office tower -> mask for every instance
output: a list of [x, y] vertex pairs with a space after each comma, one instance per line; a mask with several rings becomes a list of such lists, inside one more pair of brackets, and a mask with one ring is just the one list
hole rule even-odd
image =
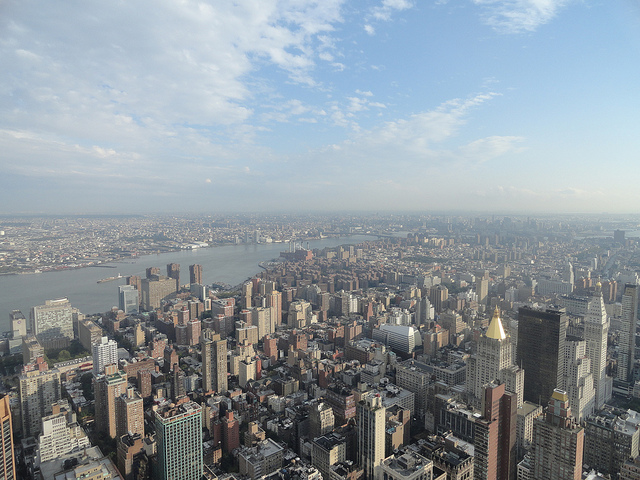
[[515, 480], [516, 466], [517, 409], [516, 394], [505, 391], [505, 385], [493, 382], [485, 385], [482, 406], [483, 416], [475, 422], [474, 450], [474, 480]]
[[445, 303], [449, 296], [447, 287], [441, 284], [433, 285], [429, 290], [429, 299], [434, 308], [436, 313], [441, 313], [445, 307]]
[[221, 394], [227, 391], [227, 374], [228, 370], [227, 363], [227, 339], [221, 339], [219, 334], [215, 334], [210, 330], [204, 330], [201, 335], [202, 374], [203, 380], [203, 391], [208, 392], [212, 391], [216, 393]]
[[103, 373], [99, 374], [93, 378], [95, 402], [95, 419], [96, 431], [105, 433], [112, 438], [116, 438], [117, 434], [117, 421], [116, 398], [126, 393], [127, 383], [127, 377], [125, 372], [119, 371], [117, 365], [112, 364], [106, 366]]
[[486, 305], [488, 297], [488, 288], [489, 284], [488, 279], [481, 278], [476, 280], [476, 288], [477, 300], [479, 305]]
[[375, 480], [375, 468], [380, 465], [385, 457], [385, 416], [386, 410], [382, 403], [382, 399], [379, 394], [372, 392], [367, 392], [357, 406], [358, 453], [358, 461], [360, 465], [364, 470], [365, 480]]
[[160, 308], [162, 300], [168, 297], [176, 292], [176, 286], [175, 279], [161, 276], [153, 276], [150, 278], [142, 279], [142, 308], [148, 311]]
[[12, 417], [10, 407], [9, 396], [5, 396], [0, 399], [0, 419], [2, 436], [0, 442], [1, 449], [0, 460], [0, 478], [7, 480], [15, 480], [15, 466], [14, 457], [13, 438], [12, 434], [13, 430]]
[[631, 381], [634, 359], [635, 342], [638, 308], [638, 286], [634, 284], [626, 284], [622, 296], [622, 314], [619, 345], [617, 379], [626, 382]]
[[171, 406], [167, 409], [155, 411], [155, 423], [157, 447], [158, 475], [158, 480], [201, 480], [203, 473], [202, 426], [201, 406], [194, 402], [188, 402], [175, 406]]
[[120, 285], [119, 288], [119, 309], [123, 311], [127, 314], [134, 313], [138, 313], [139, 307], [139, 292], [134, 286], [130, 285]]
[[512, 353], [513, 349], [510, 336], [506, 334], [500, 318], [498, 309], [496, 308], [488, 328], [486, 332], [482, 334], [478, 341], [476, 354], [470, 357], [467, 363], [466, 380], [466, 390], [472, 404], [478, 408], [482, 402], [485, 385], [496, 380], [506, 384], [506, 390], [516, 394], [518, 407], [522, 405], [524, 384], [524, 371], [515, 365], [512, 359]]
[[92, 344], [93, 370], [94, 376], [103, 373], [106, 365], [114, 364], [118, 364], [118, 348], [116, 340], [109, 340], [107, 336], [102, 336], [99, 342]]
[[40, 433], [41, 425], [41, 419], [46, 416], [52, 414], [52, 405], [61, 399], [61, 393], [60, 372], [56, 369], [49, 370], [43, 358], [39, 357], [35, 363], [25, 366], [24, 374], [19, 377], [19, 391], [23, 439], [32, 436], [36, 436]]
[[518, 317], [517, 364], [524, 369], [524, 400], [539, 404], [546, 398], [550, 398], [556, 388], [562, 384], [563, 378], [564, 348], [568, 319], [563, 310], [535, 310], [529, 307], [520, 307]]
[[31, 321], [30, 330], [38, 339], [41, 343], [50, 341], [60, 337], [66, 337], [71, 340], [74, 338], [73, 327], [73, 309], [67, 298], [63, 298], [56, 300], [47, 300], [44, 305], [36, 306], [32, 307], [30, 321]]
[[223, 447], [224, 452], [229, 453], [240, 446], [240, 442], [239, 423], [237, 419], [235, 419], [232, 411], [227, 411], [222, 421]]
[[167, 277], [174, 279], [175, 283], [175, 292], [179, 291], [180, 287], [180, 264], [171, 263], [166, 265], [167, 273]]
[[622, 244], [626, 243], [625, 242], [625, 236], [626, 232], [624, 230], [620, 230], [616, 229], [618, 230], [614, 230], [614, 242]]
[[545, 415], [537, 418], [534, 422], [533, 437], [531, 452], [531, 464], [532, 480], [580, 480], [582, 475], [584, 436], [584, 429], [580, 427], [572, 416], [568, 396], [566, 392], [556, 389], [552, 395]]
[[125, 394], [122, 394], [116, 398], [116, 406], [115, 410], [117, 415], [116, 428], [116, 434], [118, 438], [128, 433], [133, 434], [138, 433], [144, 437], [144, 418], [143, 399], [133, 387], [127, 387]]
[[415, 320], [416, 325], [428, 325], [434, 318], [434, 309], [430, 302], [428, 297], [424, 296], [416, 303]]
[[591, 371], [593, 375], [593, 382], [595, 390], [595, 410], [599, 409], [612, 397], [612, 378], [607, 376], [607, 347], [608, 333], [610, 324], [609, 319], [606, 313], [600, 281], [596, 286], [596, 291], [590, 302], [584, 324], [585, 329], [584, 332], [588, 356], [591, 361]]
[[640, 414], [632, 410], [616, 410], [611, 407], [606, 408], [591, 416], [583, 423], [585, 431], [584, 450], [583, 462], [603, 473], [616, 478], [626, 460], [638, 457], [639, 451], [640, 430], [638, 428], [640, 420]]
[[329, 404], [322, 402], [311, 405], [309, 412], [309, 435], [311, 439], [331, 433], [334, 427], [335, 419], [332, 408]]
[[202, 265], [196, 264], [189, 266], [190, 278], [190, 283], [193, 284], [202, 284]]
[[11, 329], [14, 339], [26, 336], [27, 332], [27, 321], [26, 319], [20, 310], [15, 310], [10, 313]]
[[572, 411], [575, 418], [579, 422], [585, 417], [593, 413], [595, 406], [595, 390], [593, 384], [593, 375], [591, 372], [591, 362], [589, 358], [586, 354], [586, 341], [576, 337], [566, 336], [565, 346], [564, 373], [562, 388], [568, 394]]

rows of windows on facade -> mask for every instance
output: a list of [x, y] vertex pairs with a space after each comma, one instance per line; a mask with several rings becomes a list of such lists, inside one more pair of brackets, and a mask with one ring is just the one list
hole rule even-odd
[[1, 398], [2, 444], [0, 479], [126, 479], [199, 480], [203, 478], [343, 480], [489, 480], [640, 479], [640, 413], [620, 406], [626, 397], [640, 397], [640, 369], [635, 359], [639, 286], [633, 283], [624, 285], [618, 314], [609, 314], [600, 283], [586, 296], [563, 295], [564, 306], [521, 306], [510, 316], [489, 302], [487, 279], [479, 276], [475, 285], [483, 306], [471, 322], [449, 307], [449, 295], [445, 286], [425, 281], [393, 306], [388, 299], [367, 297], [302, 281], [296, 289], [273, 279], [257, 277], [243, 284], [239, 294], [223, 297], [202, 284], [202, 266], [191, 265], [189, 283], [181, 285], [179, 264], [168, 264], [166, 276], [149, 267], [144, 278], [133, 276], [116, 289], [119, 306], [102, 315], [84, 316], [64, 298], [33, 307], [28, 321], [20, 311], [11, 312], [12, 333], [6, 340], [8, 353], [19, 354], [18, 387]]

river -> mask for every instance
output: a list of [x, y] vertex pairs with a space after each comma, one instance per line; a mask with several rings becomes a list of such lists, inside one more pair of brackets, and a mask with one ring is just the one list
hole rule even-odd
[[[9, 330], [9, 315], [12, 310], [21, 310], [28, 319], [31, 307], [44, 304], [45, 300], [66, 297], [74, 307], [86, 314], [100, 313], [118, 305], [118, 286], [125, 284], [125, 277], [131, 275], [145, 276], [146, 267], [160, 267], [162, 274], [166, 274], [166, 264], [171, 263], [181, 264], [180, 277], [180, 284], [189, 283], [189, 264], [201, 264], [203, 268], [203, 283], [223, 282], [233, 285], [237, 285], [260, 271], [259, 262], [266, 261], [279, 257], [280, 252], [288, 250], [290, 244], [278, 243], [270, 244], [234, 245], [204, 248], [144, 256], [138, 258], [107, 264], [116, 268], [90, 267], [33, 274], [9, 275], [0, 276], [0, 332]], [[369, 240], [375, 240], [374, 236], [354, 235], [349, 237], [331, 238], [308, 241], [310, 249], [358, 243]], [[124, 278], [102, 283], [96, 283], [101, 279], [119, 275]]]

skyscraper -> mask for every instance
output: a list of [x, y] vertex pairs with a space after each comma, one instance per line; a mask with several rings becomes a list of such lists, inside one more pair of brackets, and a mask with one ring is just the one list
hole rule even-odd
[[517, 364], [524, 369], [524, 400], [539, 404], [546, 398], [550, 398], [555, 388], [562, 385], [564, 372], [564, 348], [568, 319], [563, 310], [535, 310], [529, 307], [520, 307], [518, 317]]
[[137, 289], [132, 285], [120, 285], [119, 288], [119, 309], [123, 311], [128, 314], [131, 313], [138, 313], [139, 307], [139, 293]]
[[584, 438], [584, 429], [578, 425], [572, 415], [567, 393], [561, 390], [555, 389], [552, 395], [545, 415], [534, 419], [533, 439], [531, 451], [532, 480], [580, 480], [582, 476]]
[[595, 390], [593, 384], [593, 375], [591, 371], [591, 362], [589, 358], [586, 354], [586, 341], [576, 337], [567, 336], [565, 343], [565, 355], [564, 372], [562, 388], [568, 394], [572, 411], [577, 421], [581, 421], [585, 417], [593, 413], [595, 406]]
[[167, 264], [167, 277], [171, 278], [175, 280], [175, 291], [178, 291], [180, 288], [180, 264], [174, 263], [169, 263], [171, 264]]
[[382, 399], [379, 393], [367, 392], [357, 406], [358, 451], [358, 460], [360, 465], [364, 470], [365, 476], [365, 480], [375, 480], [375, 468], [381, 464], [385, 457], [385, 430], [386, 410], [382, 403]]
[[622, 297], [622, 319], [620, 333], [618, 363], [617, 378], [622, 381], [628, 382], [631, 378], [634, 359], [635, 341], [638, 307], [638, 286], [634, 284], [625, 284], [624, 291]]
[[488, 288], [489, 284], [488, 279], [482, 278], [476, 279], [476, 292], [478, 299], [478, 304], [482, 305], [486, 305], [488, 296]]
[[137, 393], [133, 387], [128, 387], [125, 394], [122, 394], [116, 398], [116, 413], [117, 417], [116, 424], [117, 439], [127, 433], [134, 434], [138, 433], [144, 437], [144, 417], [143, 400], [141, 396]]
[[504, 330], [497, 307], [487, 330], [478, 341], [476, 354], [469, 358], [467, 365], [466, 389], [472, 403], [479, 407], [482, 402], [485, 385], [495, 380], [505, 383], [506, 390], [517, 395], [518, 406], [522, 405], [523, 398], [524, 372], [521, 368], [517, 367], [512, 360], [512, 347], [511, 338]]
[[157, 479], [162, 480], [200, 480], [203, 474], [202, 427], [201, 406], [193, 402], [188, 402], [175, 406], [171, 406], [167, 409], [155, 411], [155, 424], [157, 439], [158, 472]]
[[7, 480], [15, 480], [15, 469], [13, 441], [12, 434], [13, 430], [12, 419], [10, 408], [9, 397], [5, 396], [0, 399], [0, 412], [1, 434], [0, 445], [1, 449], [0, 454], [0, 478]]
[[116, 438], [117, 432], [117, 419], [116, 398], [125, 393], [127, 385], [127, 377], [125, 372], [119, 371], [117, 365], [112, 364], [106, 366], [104, 372], [93, 377], [95, 401], [95, 419], [96, 431], [105, 433], [112, 438]]
[[141, 290], [142, 298], [141, 303], [143, 308], [148, 311], [161, 307], [161, 301], [176, 292], [176, 282], [174, 279], [157, 275], [152, 275], [151, 278], [146, 278], [141, 280], [142, 292]]
[[41, 357], [33, 364], [25, 366], [24, 374], [19, 377], [19, 390], [23, 438], [39, 435], [41, 428], [41, 418], [52, 414], [52, 405], [61, 399], [61, 393], [60, 372], [56, 369], [49, 370], [43, 358]]
[[202, 265], [196, 264], [189, 266], [190, 278], [190, 283], [193, 284], [202, 284]]
[[200, 346], [201, 344], [203, 388], [205, 392], [212, 391], [219, 393], [223, 393], [227, 391], [227, 374], [228, 370], [227, 365], [227, 339], [221, 339], [219, 334], [215, 334], [212, 330], [207, 329], [202, 332]]
[[100, 341], [92, 344], [93, 370], [94, 375], [98, 375], [104, 372], [105, 365], [118, 364], [117, 342], [114, 340], [109, 340], [107, 336], [102, 336]]
[[599, 281], [596, 286], [596, 291], [590, 302], [584, 324], [585, 328], [585, 338], [587, 350], [587, 354], [591, 361], [591, 371], [593, 375], [593, 382], [595, 390], [595, 398], [594, 407], [597, 411], [612, 397], [612, 378], [607, 376], [606, 372], [607, 362], [607, 344], [609, 327], [610, 323], [605, 308], [601, 286]]
[[474, 480], [515, 480], [516, 464], [517, 410], [517, 403], [516, 394], [505, 391], [505, 384], [493, 382], [484, 386], [482, 408], [483, 416], [475, 422], [474, 453], [475, 451]]

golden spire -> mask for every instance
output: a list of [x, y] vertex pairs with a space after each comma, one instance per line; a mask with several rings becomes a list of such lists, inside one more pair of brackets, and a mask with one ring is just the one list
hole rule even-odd
[[497, 307], [496, 307], [490, 324], [486, 333], [486, 337], [499, 340], [504, 340], [508, 336], [506, 335], [499, 315], [500, 313]]

